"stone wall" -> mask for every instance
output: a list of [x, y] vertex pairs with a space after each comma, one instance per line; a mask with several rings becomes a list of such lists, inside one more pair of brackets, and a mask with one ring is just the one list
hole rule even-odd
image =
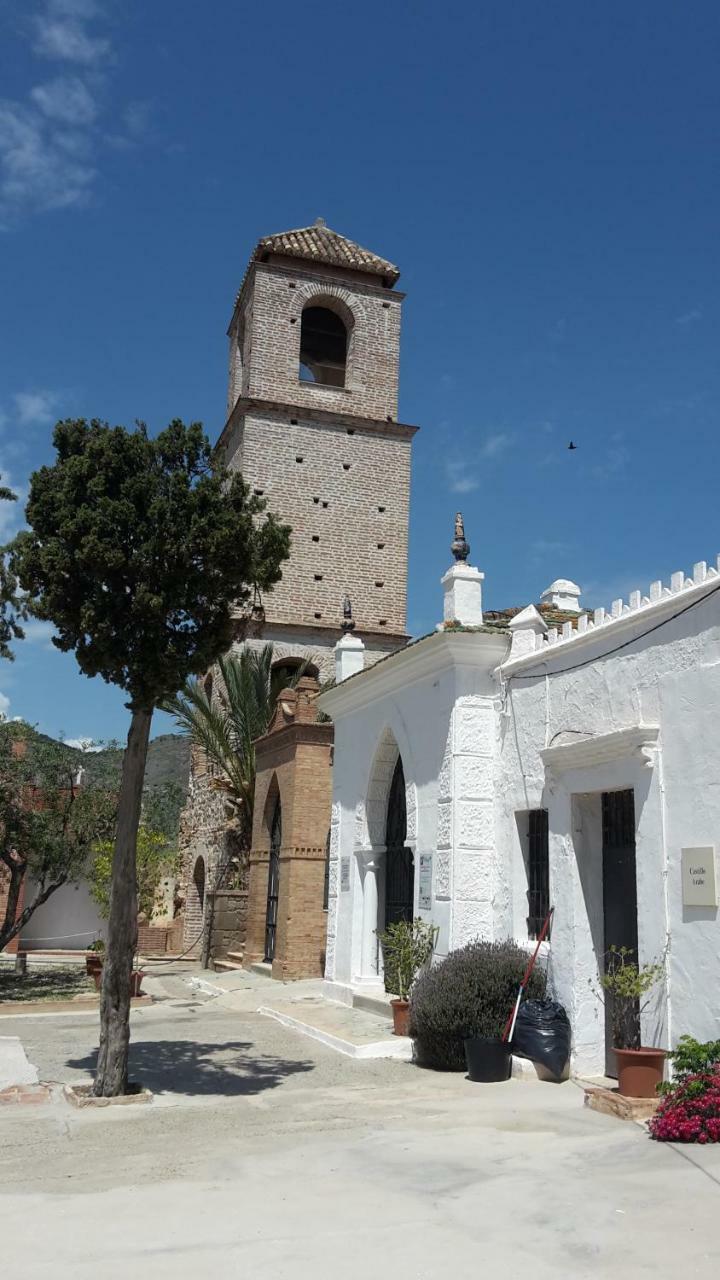
[[202, 933], [205, 916], [205, 897], [214, 887], [228, 860], [227, 846], [229, 823], [224, 796], [213, 784], [213, 776], [202, 751], [193, 747], [187, 800], [181, 816], [179, 836], [179, 846], [182, 854], [181, 895], [183, 902], [184, 928], [183, 949], [198, 957], [202, 951]]
[[246, 936], [248, 890], [244, 889], [228, 889], [222, 888], [208, 893], [208, 902], [212, 920], [212, 926], [210, 952], [213, 959], [224, 958], [231, 952], [243, 952]]

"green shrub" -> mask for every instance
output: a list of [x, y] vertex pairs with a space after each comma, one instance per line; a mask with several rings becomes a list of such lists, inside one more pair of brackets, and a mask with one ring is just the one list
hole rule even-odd
[[[450, 953], [445, 960], [418, 977], [412, 990], [410, 1002], [410, 1034], [414, 1041], [415, 1058], [419, 1065], [446, 1070], [465, 1070], [464, 1039], [469, 1036], [500, 1037], [512, 1008], [529, 959], [527, 951], [509, 940], [501, 942], [476, 941]], [[540, 999], [544, 997], [546, 981], [544, 972], [536, 966], [525, 993], [528, 999]]]
[[699, 1042], [686, 1034], [679, 1039], [676, 1049], [668, 1055], [673, 1065], [673, 1081], [663, 1081], [658, 1087], [658, 1092], [662, 1094], [671, 1094], [691, 1076], [706, 1073], [716, 1072], [720, 1066], [720, 1040], [712, 1042]]
[[384, 973], [384, 984], [386, 992], [402, 1000], [406, 1000], [418, 972], [431, 959], [438, 934], [438, 928], [424, 921], [419, 917], [411, 922], [401, 921], [389, 924], [384, 932], [377, 934], [383, 951]]

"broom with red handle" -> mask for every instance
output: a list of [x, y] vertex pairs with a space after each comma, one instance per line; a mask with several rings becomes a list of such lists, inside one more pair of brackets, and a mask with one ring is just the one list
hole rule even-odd
[[540, 947], [548, 933], [554, 912], [554, 907], [551, 907], [545, 920], [537, 940], [536, 948], [529, 962], [520, 986], [514, 1006], [510, 1014], [501, 1038], [503, 1042], [509, 1042], [512, 1038], [523, 993], [530, 979], [539, 953]]

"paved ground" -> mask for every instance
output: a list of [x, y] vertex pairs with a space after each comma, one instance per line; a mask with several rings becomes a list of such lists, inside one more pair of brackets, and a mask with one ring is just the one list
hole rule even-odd
[[[639, 1127], [586, 1111], [578, 1086], [519, 1081], [493, 1086], [472, 1085], [461, 1076], [430, 1073], [398, 1061], [353, 1061], [252, 1011], [257, 994], [246, 986], [216, 999], [198, 1000], [179, 975], [163, 977], [167, 1002], [133, 1012], [134, 1072], [160, 1094], [152, 1107], [76, 1113], [63, 1103], [41, 1108], [8, 1108], [0, 1116], [3, 1188], [0, 1211], [4, 1269], [27, 1280], [113, 1280], [149, 1267], [157, 1280], [203, 1277], [213, 1272], [243, 1279], [270, 1273], [274, 1280], [353, 1280], [370, 1275], [407, 1280], [525, 1274], [539, 1280], [716, 1277], [720, 1263], [720, 1150], [674, 1149], [651, 1143]], [[93, 1015], [2, 1019], [1, 1034], [19, 1035], [42, 1079], [87, 1079], [97, 1030]]]

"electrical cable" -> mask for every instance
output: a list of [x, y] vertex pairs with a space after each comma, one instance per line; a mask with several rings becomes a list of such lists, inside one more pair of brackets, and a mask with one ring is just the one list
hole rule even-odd
[[[600, 654], [586, 658], [563, 668], [543, 672], [539, 671], [527, 674], [511, 673], [506, 677], [505, 684], [509, 685], [513, 680], [523, 680], [536, 679], [543, 675], [553, 676], [567, 673], [599, 661], [621, 651], [670, 623], [701, 604], [705, 603], [709, 598], [720, 590], [720, 582], [704, 595], [690, 602], [670, 616], [624, 642]], [[551, 654], [541, 656], [538, 661], [546, 662]], [[594, 631], [583, 633], [587, 635], [596, 635]], [[597, 628], [597, 635], [602, 634], [602, 628]]]

